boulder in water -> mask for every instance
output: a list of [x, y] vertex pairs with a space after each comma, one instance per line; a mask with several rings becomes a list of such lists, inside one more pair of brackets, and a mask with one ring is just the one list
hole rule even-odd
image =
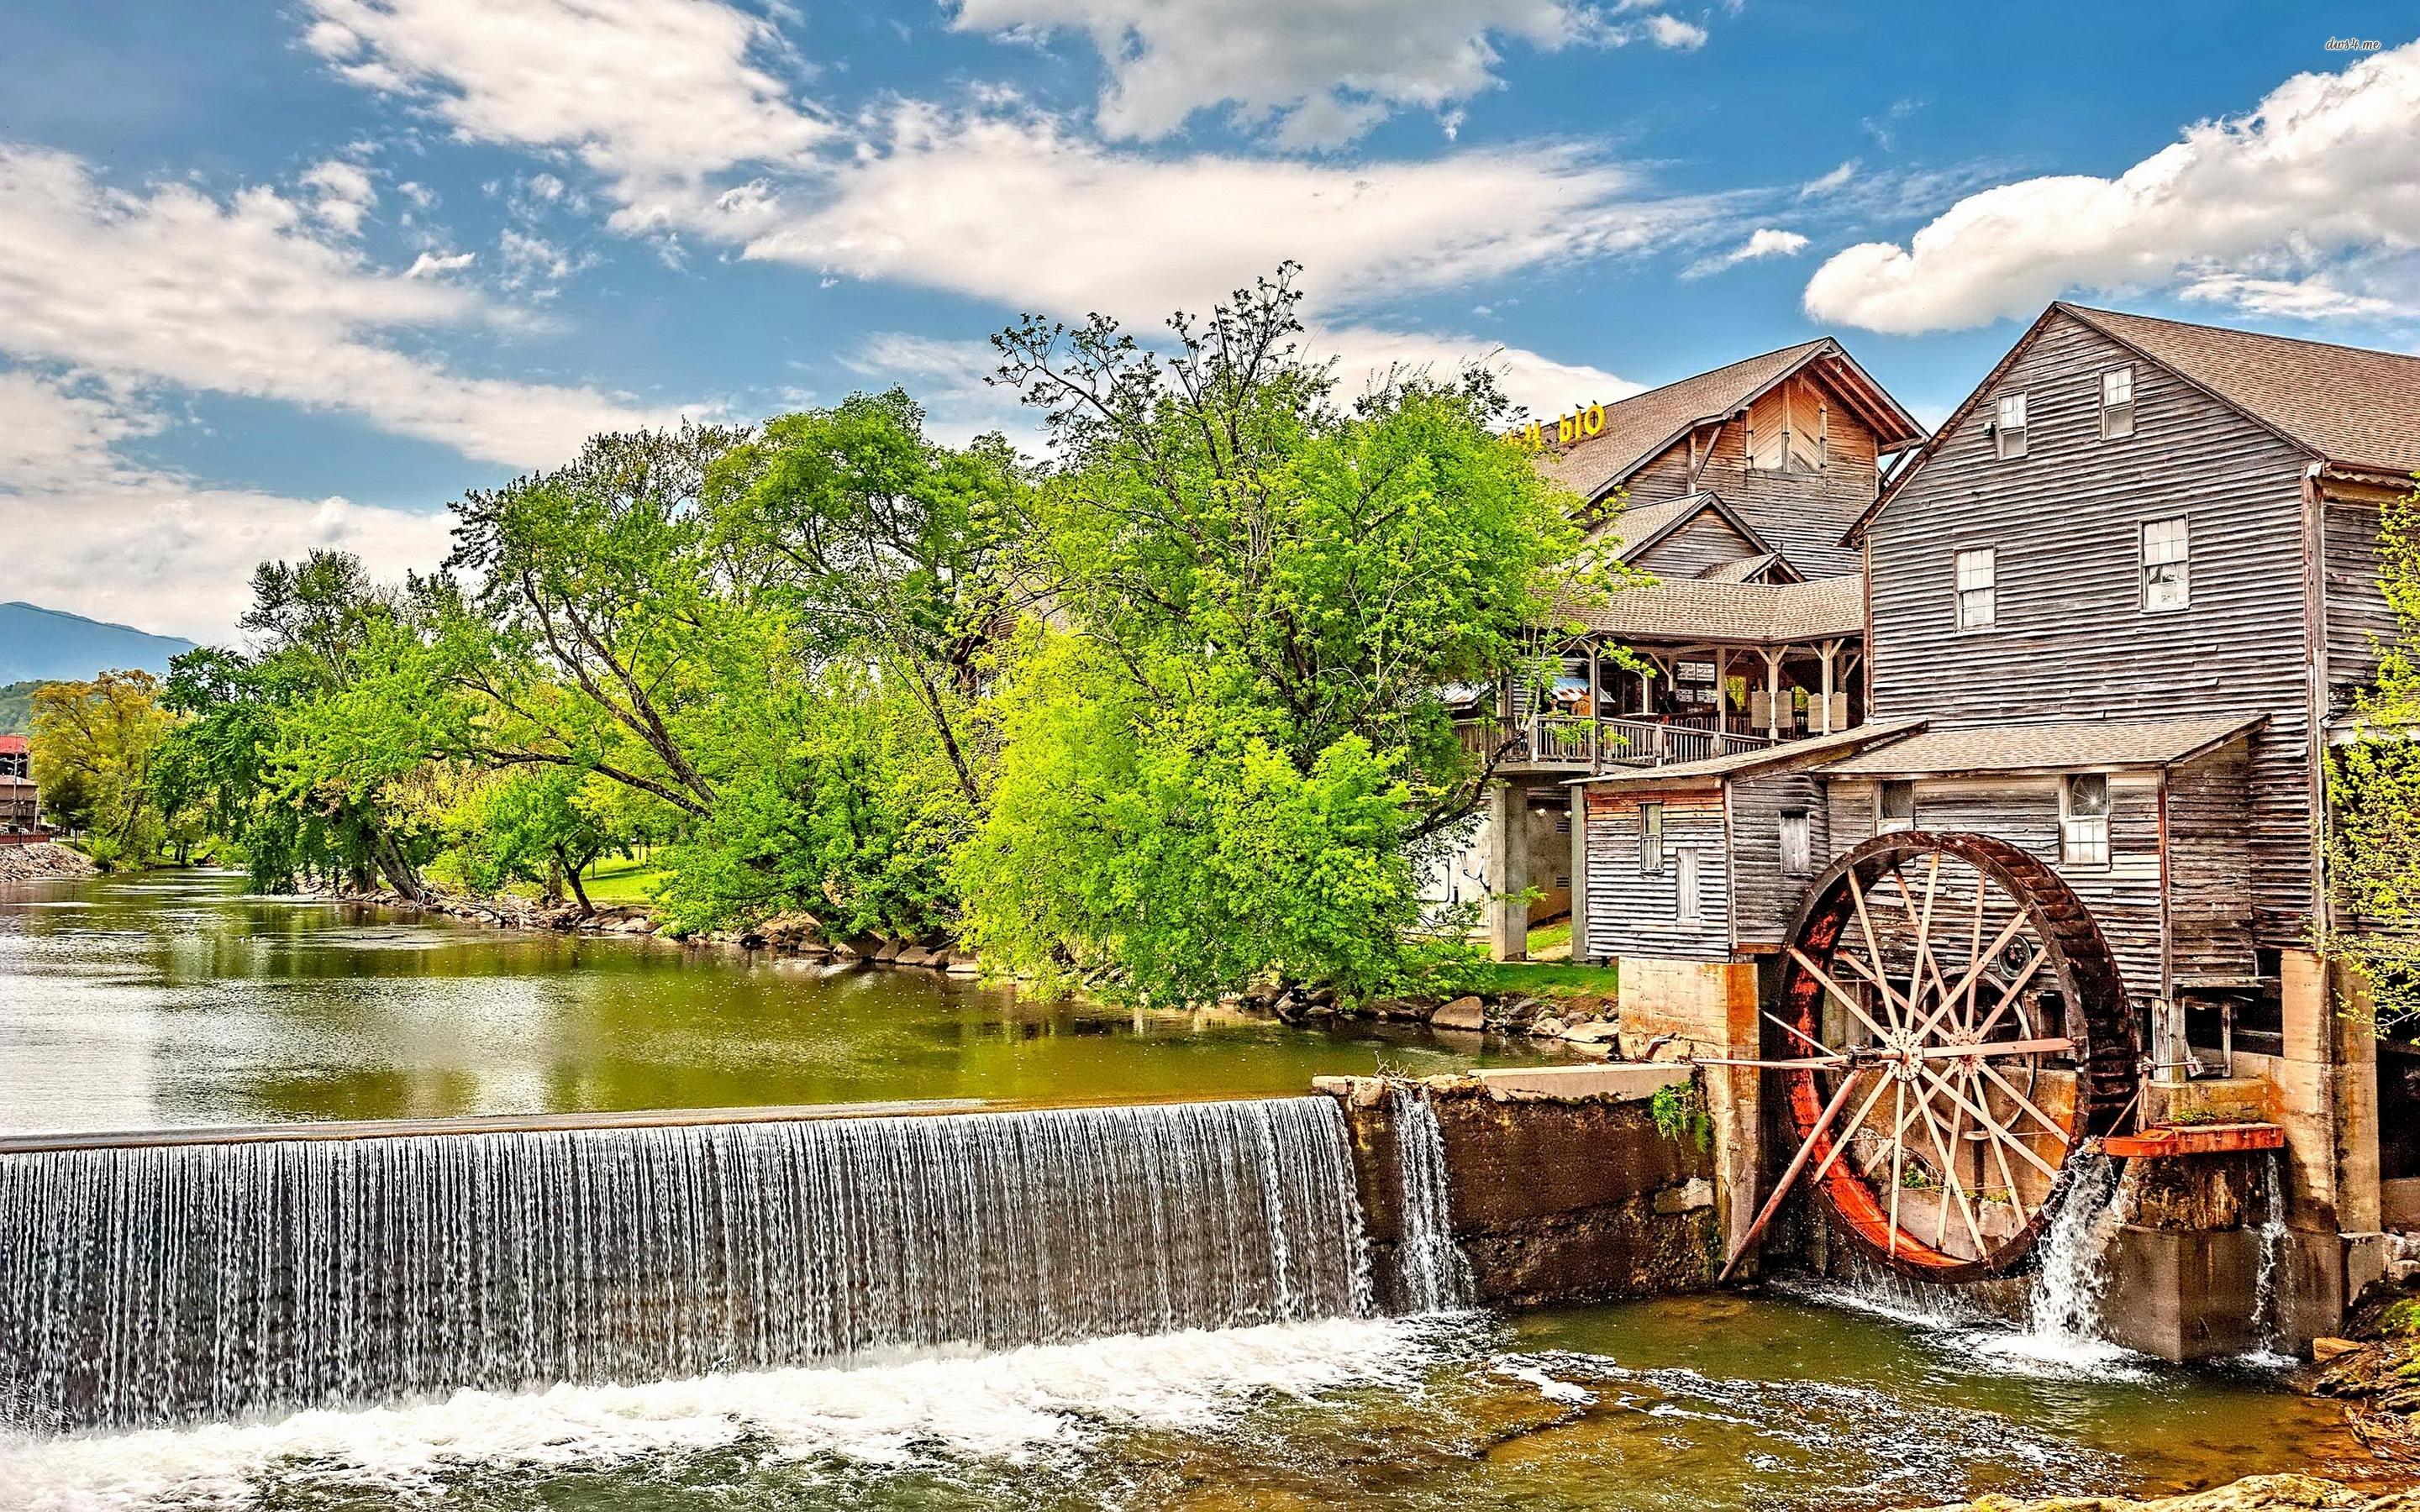
[[1465, 995], [1451, 1000], [1436, 1010], [1428, 1020], [1433, 1027], [1481, 1032], [1486, 1027], [1485, 1010], [1482, 1000], [1474, 995]]

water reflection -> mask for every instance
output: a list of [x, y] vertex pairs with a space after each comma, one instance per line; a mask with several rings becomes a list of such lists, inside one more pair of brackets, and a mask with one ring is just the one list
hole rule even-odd
[[1544, 1049], [1490, 1044], [1402, 1026], [1298, 1029], [1229, 1013], [1129, 1014], [915, 972], [840, 970], [799, 960], [746, 959], [640, 940], [531, 934], [318, 901], [249, 897], [231, 874], [181, 874], [0, 887], [0, 1126], [15, 1130], [946, 1098], [1055, 1102], [1298, 1092], [1315, 1073], [1544, 1059]]

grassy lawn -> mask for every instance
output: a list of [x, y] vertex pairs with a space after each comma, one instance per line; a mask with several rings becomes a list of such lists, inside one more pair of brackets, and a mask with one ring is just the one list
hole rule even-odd
[[1543, 997], [1570, 996], [1590, 994], [1614, 995], [1618, 983], [1618, 970], [1612, 966], [1575, 965], [1566, 962], [1525, 962], [1517, 963], [1489, 963], [1479, 968], [1473, 989], [1489, 994], [1527, 994]]
[[592, 902], [599, 907], [629, 903], [650, 903], [668, 873], [645, 860], [612, 856], [598, 862], [582, 877], [582, 885]]

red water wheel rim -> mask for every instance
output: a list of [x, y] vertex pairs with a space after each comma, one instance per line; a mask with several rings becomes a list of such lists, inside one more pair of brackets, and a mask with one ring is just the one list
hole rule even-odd
[[1809, 1173], [1854, 1245], [1906, 1274], [1954, 1284], [2023, 1268], [2072, 1184], [2072, 1159], [2088, 1140], [2113, 1133], [2134, 1103], [2139, 1054], [2118, 967], [2088, 909], [2046, 863], [1989, 836], [1907, 831], [1875, 838], [1844, 856], [1814, 884], [1786, 948], [1780, 1003], [1781, 1054], [1813, 1062], [1786, 1071], [1786, 1106]]

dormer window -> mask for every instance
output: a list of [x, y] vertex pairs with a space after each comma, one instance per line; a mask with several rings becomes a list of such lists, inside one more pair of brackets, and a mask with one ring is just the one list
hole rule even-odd
[[1996, 457], [2003, 460], [2021, 458], [2026, 455], [2028, 395], [2023, 392], [2000, 396], [1995, 405], [1994, 437]]
[[2102, 440], [2116, 440], [2133, 436], [2134, 429], [2133, 369], [2129, 365], [2105, 371], [2101, 376], [2100, 427]]

